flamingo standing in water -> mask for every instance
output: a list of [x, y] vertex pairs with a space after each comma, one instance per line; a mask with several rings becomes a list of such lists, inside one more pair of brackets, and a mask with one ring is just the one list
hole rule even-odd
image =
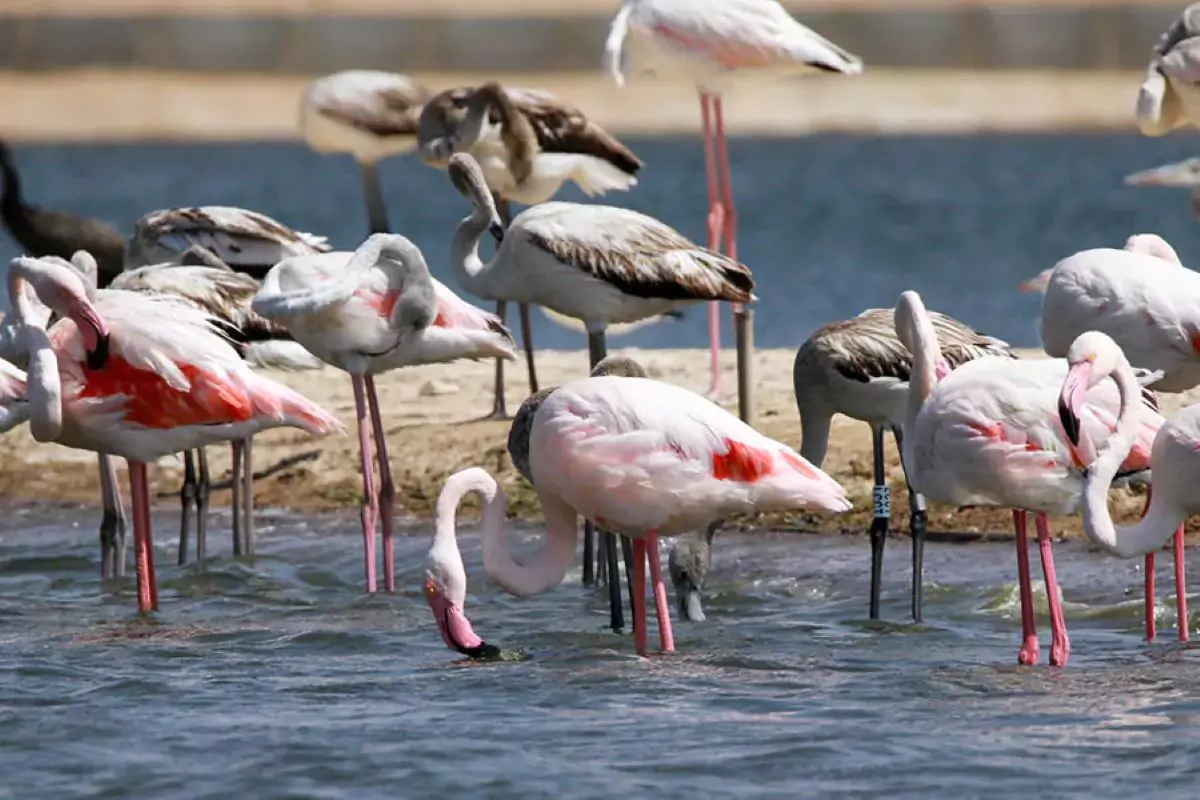
[[1180, 126], [1200, 123], [1200, 3], [1193, 3], [1186, 8], [1153, 47], [1146, 77], [1139, 90], [1136, 105], [1136, 116], [1141, 133], [1148, 136], [1161, 136]]
[[[680, 78], [693, 82], [699, 90], [704, 131], [708, 196], [708, 249], [720, 252], [723, 238], [726, 255], [737, 261], [736, 229], [737, 225], [723, 117], [722, 93], [739, 79], [756, 73], [776, 76], [811, 73], [860, 74], [863, 61], [793, 19], [777, 0], [626, 0], [612, 22], [605, 46], [605, 65], [619, 87], [624, 85], [627, 74], [649, 72], [663, 78]], [[750, 419], [748, 364], [742, 361], [743, 343], [750, 320], [739, 304], [734, 307], [739, 345], [738, 381], [741, 417]], [[710, 305], [711, 397], [720, 391], [718, 358], [720, 346], [718, 307]]]
[[349, 70], [321, 77], [310, 84], [302, 96], [300, 120], [301, 134], [310, 147], [320, 153], [350, 153], [359, 164], [371, 233], [389, 233], [390, 229], [378, 175], [378, 163], [385, 158], [416, 149], [418, 124], [423, 105], [430, 93], [423, 85], [405, 75], [371, 70]]
[[[920, 296], [908, 290], [901, 295], [895, 314], [896, 333], [913, 355], [903, 458], [912, 486], [931, 500], [957, 505], [986, 505], [1013, 508], [1017, 552], [1023, 634], [1018, 663], [1029, 665], [1038, 662], [1038, 647], [1033, 613], [1026, 527], [1026, 511], [1034, 512], [1051, 617], [1052, 639], [1050, 662], [1056, 666], [1066, 665], [1070, 649], [1054, 567], [1046, 514], [1073, 514], [1078, 510], [1090, 453], [1075, 446], [1059, 419], [1058, 400], [1069, 364], [1063, 359], [1016, 360], [981, 358], [962, 365], [938, 380], [942, 358], [937, 336]], [[1100, 446], [1111, 434], [1123, 401], [1142, 403], [1133, 448], [1119, 469], [1126, 476], [1148, 470], [1151, 444], [1162, 420], [1129, 372], [1095, 385], [1078, 406], [1089, 444]], [[1176, 589], [1183, 598], [1183, 584]]]
[[[456, 360], [460, 358], [515, 357], [512, 337], [496, 318], [460, 300], [450, 290], [432, 278], [420, 250], [402, 235], [374, 234], [353, 253], [336, 252], [283, 260], [269, 272], [251, 306], [254, 312], [285, 327], [305, 347], [323, 361], [350, 374], [355, 397], [361, 465], [364, 486], [361, 518], [364, 538], [366, 591], [376, 592], [375, 530], [381, 521], [386, 591], [394, 592], [394, 487], [387, 451], [387, 442], [373, 376], [399, 367]], [[379, 469], [379, 488], [377, 492], [372, 461], [371, 429], [374, 435]]]
[[[1131, 369], [1118, 344], [1101, 332], [1085, 332], [1073, 343], [1068, 356], [1070, 367], [1060, 395], [1060, 413], [1064, 428], [1073, 444], [1097, 452], [1084, 479], [1083, 508], [1084, 531], [1091, 541], [1115, 556], [1127, 558], [1158, 549], [1173, 533], [1177, 538], [1187, 515], [1200, 512], [1200, 499], [1195, 490], [1200, 480], [1200, 405], [1190, 405], [1163, 423], [1154, 440], [1149, 463], [1155, 478], [1153, 495], [1141, 520], [1133, 526], [1115, 526], [1107, 507], [1108, 489], [1138, 439], [1140, 405], [1132, 395]], [[1080, 441], [1086, 433], [1081, 423], [1086, 392], [1108, 376], [1126, 373], [1116, 381], [1122, 392], [1122, 404], [1116, 429], [1101, 449]], [[1186, 595], [1179, 591], [1179, 630], [1187, 631]], [[1182, 581], [1182, 561], [1176, 560], [1177, 581]]]
[[446, 645], [473, 658], [496, 652], [474, 633], [465, 615], [466, 576], [456, 538], [455, 515], [460, 499], [470, 491], [483, 497], [484, 564], [490, 578], [514, 595], [533, 596], [560, 584], [574, 557], [578, 516], [633, 539], [634, 629], [638, 655], [647, 654], [645, 575], [648, 560], [653, 585], [662, 652], [673, 652], [674, 644], [658, 550], [658, 537], [700, 528], [734, 513], [812, 508], [844, 512], [851, 507], [841, 486], [785, 445], [764, 436], [718, 406], [683, 388], [644, 378], [607, 376], [585, 378], [552, 391], [535, 415], [530, 433], [529, 467], [546, 522], [547, 536], [538, 555], [527, 565], [516, 564], [504, 543], [505, 495], [490, 474], [476, 467], [451, 475], [438, 499], [435, 539], [428, 553], [425, 594]]
[[[506, 229], [512, 221], [509, 200], [532, 205], [550, 200], [568, 182], [573, 182], [590, 196], [633, 187], [643, 162], [626, 146], [583, 114], [551, 93], [538, 90], [505, 87], [491, 81], [479, 87], [457, 87], [440, 92], [427, 101], [421, 113], [419, 132], [420, 156], [426, 164], [445, 169], [455, 152], [469, 152], [479, 163], [489, 189], [494, 193], [501, 223]], [[518, 304], [531, 393], [538, 391], [528, 303]], [[505, 418], [503, 360], [497, 360], [493, 418]], [[505, 323], [507, 300], [496, 300], [496, 315]]]
[[[29, 350], [28, 386], [31, 430], [35, 440], [124, 457], [128, 461], [133, 510], [139, 610], [144, 613], [158, 608], [150, 525], [150, 505], [146, 464], [162, 456], [216, 442], [242, 438], [269, 428], [292, 425], [317, 436], [343, 430], [336, 418], [297, 393], [253, 372], [214, 328], [210, 317], [193, 306], [167, 298], [123, 291], [90, 291], [76, 273], [59, 263], [19, 257], [9, 266], [8, 288], [16, 319]], [[24, 301], [26, 284], [62, 319], [46, 331], [33, 320], [37, 312]]]

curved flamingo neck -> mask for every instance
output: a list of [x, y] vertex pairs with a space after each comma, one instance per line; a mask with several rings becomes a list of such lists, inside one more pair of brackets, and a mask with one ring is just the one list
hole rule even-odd
[[454, 233], [451, 245], [451, 267], [454, 273], [456, 282], [466, 291], [479, 296], [487, 296], [485, 289], [493, 264], [485, 264], [479, 256], [479, 241], [491, 222], [491, 214], [477, 202], [473, 201], [473, 213], [461, 221]]
[[924, 403], [931, 393], [937, 382], [936, 365], [941, 356], [939, 343], [932, 323], [924, 309], [910, 309], [909, 314], [910, 329], [912, 334], [912, 352], [913, 360], [909, 382], [909, 394], [907, 416], [908, 428], [911, 430]]
[[1146, 513], [1138, 523], [1130, 526], [1115, 526], [1107, 505], [1109, 488], [1120, 467], [1130, 452], [1142, 422], [1141, 388], [1122, 354], [1111, 374], [1118, 388], [1120, 407], [1116, 428], [1106, 441], [1085, 477], [1082, 504], [1084, 532], [1091, 541], [1116, 557], [1129, 558], [1156, 550], [1172, 535], [1184, 517], [1164, 491], [1153, 493]]
[[518, 596], [530, 596], [542, 593], [560, 584], [573, 561], [577, 535], [577, 516], [574, 509], [554, 497], [539, 496], [547, 529], [545, 538], [534, 560], [528, 565], [521, 565], [514, 561], [508, 551], [504, 534], [504, 509], [500, 508], [498, 513], [489, 505], [485, 506], [483, 524], [483, 562], [488, 575], [508, 592]]

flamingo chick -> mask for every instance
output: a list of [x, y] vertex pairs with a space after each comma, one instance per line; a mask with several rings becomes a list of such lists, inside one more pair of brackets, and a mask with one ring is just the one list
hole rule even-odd
[[[18, 257], [8, 271], [8, 287], [18, 325], [25, 325], [29, 351], [28, 381], [32, 432], [37, 442], [53, 441], [69, 447], [121, 456], [128, 461], [133, 509], [139, 610], [144, 613], [158, 608], [158, 594], [154, 571], [146, 463], [163, 456], [217, 442], [243, 438], [269, 428], [292, 425], [317, 436], [344, 430], [333, 416], [295, 392], [253, 372], [214, 328], [210, 317], [193, 306], [168, 298], [113, 290], [90, 292], [76, 273], [60, 264]], [[25, 285], [30, 285], [44, 304], [63, 317], [47, 331], [26, 321], [31, 310], [24, 301]]]
[[[1107, 504], [1108, 489], [1137, 440], [1143, 406], [1124, 392], [1133, 393], [1128, 373], [1117, 381], [1122, 390], [1122, 404], [1116, 429], [1101, 449], [1086, 445], [1097, 453], [1084, 479], [1083, 509], [1084, 530], [1089, 539], [1112, 555], [1127, 558], [1157, 550], [1174, 534], [1178, 546], [1182, 539], [1184, 518], [1200, 511], [1200, 498], [1194, 490], [1200, 481], [1200, 403], [1189, 406], [1161, 424], [1153, 443], [1149, 462], [1155, 478], [1154, 489], [1148, 508], [1139, 523], [1131, 526], [1114, 526]], [[1060, 414], [1064, 428], [1075, 447], [1085, 446], [1081, 439], [1086, 433], [1080, 419], [1087, 391], [1109, 376], [1129, 371], [1128, 363], [1116, 342], [1101, 332], [1087, 332], [1077, 337], [1068, 354], [1070, 367], [1060, 394]], [[1178, 594], [1179, 627], [1182, 633], [1188, 629], [1185, 591]], [[1183, 558], [1176, 557], [1176, 584], [1183, 585]]]
[[[969, 361], [938, 380], [935, 370], [941, 356], [937, 334], [917, 292], [903, 292], [894, 313], [897, 335], [913, 355], [903, 456], [913, 488], [932, 500], [957, 505], [983, 505], [1013, 508], [1023, 630], [1019, 664], [1036, 664], [1038, 653], [1029, 570], [1025, 512], [1034, 511], [1051, 616], [1052, 638], [1050, 662], [1056, 666], [1066, 665], [1070, 649], [1054, 567], [1046, 514], [1074, 514], [1079, 508], [1086, 466], [1092, 459], [1072, 443], [1059, 420], [1058, 399], [1069, 365], [1062, 359], [1014, 360], [991, 358]], [[1115, 381], [1103, 381], [1089, 391], [1079, 413], [1090, 443], [1099, 446], [1110, 436], [1124, 398], [1134, 391], [1146, 406], [1141, 415], [1135, 446], [1120, 467], [1124, 476], [1149, 470], [1150, 447], [1162, 419], [1143, 397], [1131, 373], [1132, 387], [1120, 385], [1127, 376], [1119, 372]]]
[[1181, 161], [1132, 173], [1125, 177], [1124, 184], [1132, 186], [1157, 186], [1173, 188], [1185, 188], [1189, 190], [1188, 197], [1193, 214], [1200, 217], [1200, 157], [1193, 157]]
[[634, 625], [637, 653], [646, 654], [645, 572], [648, 559], [653, 584], [662, 652], [673, 652], [674, 644], [658, 552], [658, 538], [706, 526], [733, 513], [813, 508], [844, 512], [851, 507], [841, 486], [785, 445], [764, 436], [718, 406], [685, 389], [649, 379], [607, 376], [587, 378], [554, 390], [536, 413], [530, 435], [529, 465], [548, 530], [539, 554], [527, 565], [518, 565], [508, 553], [504, 541], [505, 495], [490, 475], [476, 467], [451, 476], [438, 499], [435, 537], [428, 554], [425, 593], [446, 645], [469, 656], [485, 655], [491, 650], [474, 632], [464, 613], [466, 576], [456, 538], [454, 514], [462, 497], [473, 490], [483, 497], [484, 566], [490, 578], [515, 596], [533, 596], [560, 584], [574, 557], [578, 516], [633, 539]]
[[1186, 8], [1179, 17], [1159, 39], [1153, 48], [1145, 79], [1139, 89], [1136, 105], [1136, 117], [1141, 132], [1147, 136], [1161, 136], [1180, 126], [1200, 123], [1200, 3], [1193, 3]]
[[[350, 374], [354, 392], [364, 490], [361, 517], [364, 538], [366, 591], [376, 592], [375, 533], [377, 523], [382, 523], [386, 591], [394, 591], [393, 514], [395, 490], [388, 459], [386, 437], [373, 376], [399, 367], [456, 360], [460, 358], [515, 357], [512, 337], [495, 317], [465, 303], [431, 276], [420, 250], [402, 235], [373, 234], [353, 253], [337, 252], [281, 260], [268, 274], [252, 303], [253, 312], [286, 328], [296, 340], [323, 361]], [[377, 493], [369, 431], [373, 430], [378, 455], [379, 487]]]

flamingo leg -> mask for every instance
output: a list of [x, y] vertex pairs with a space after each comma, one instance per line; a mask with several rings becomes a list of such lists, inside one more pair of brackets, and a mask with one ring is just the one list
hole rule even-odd
[[[1156, 637], [1155, 567], [1155, 553], [1152, 551], [1144, 555], [1144, 605], [1146, 642], [1153, 642]], [[1153, 492], [1152, 487], [1147, 487], [1147, 498], [1141, 514], [1143, 518], [1149, 509]]]
[[391, 233], [378, 174], [377, 162], [360, 162], [360, 172], [368, 214], [370, 233]]
[[360, 513], [364, 540], [366, 590], [369, 593], [376, 593], [376, 563], [375, 536], [378, 507], [378, 499], [375, 486], [371, 442], [364, 377], [359, 375], [351, 375], [355, 400], [360, 452], [360, 463], [363, 479], [363, 500]]
[[[603, 560], [603, 571], [609, 590], [610, 612], [610, 626], [614, 632], [620, 632], [624, 627], [623, 611], [620, 593], [620, 576], [615, 535], [610, 532], [601, 530], [599, 538], [599, 552], [595, 555]], [[594, 369], [607, 355], [605, 330], [589, 331], [588, 338], [590, 369]], [[584, 540], [584, 580], [586, 584], [589, 577], [588, 572], [595, 546], [595, 528], [590, 521], [585, 521]]]
[[665, 586], [662, 575], [659, 547], [659, 538], [657, 533], [651, 532], [646, 534], [647, 558], [655, 597], [657, 621], [659, 626], [661, 650], [664, 654], [674, 652], [674, 641]]
[[[254, 503], [253, 492], [252, 437], [246, 437], [243, 441], [242, 453], [243, 463], [242, 481], [242, 529], [243, 549], [246, 555], [253, 556], [256, 550], [253, 514]], [[204, 469], [205, 475], [208, 470]]]
[[647, 640], [645, 590], [646, 566], [647, 562], [646, 543], [642, 537], [633, 540], [632, 545], [634, 561], [633, 574], [634, 608], [633, 606], [635, 647], [638, 655], [645, 656], [647, 649]]
[[394, 544], [393, 540], [394, 524], [395, 488], [391, 471], [385, 430], [382, 421], [380, 408], [373, 376], [364, 377], [372, 427], [376, 443], [376, 455], [379, 467], [380, 486], [378, 499], [383, 541], [383, 554], [386, 591], [392, 594], [395, 590], [394, 561]]
[[150, 523], [149, 493], [146, 466], [143, 462], [128, 461], [133, 513], [136, 573], [139, 612], [144, 614], [157, 609], [158, 603], [156, 579], [155, 575]]
[[873, 500], [874, 514], [869, 532], [872, 555], [871, 559], [869, 617], [872, 621], [880, 618], [880, 610], [882, 571], [885, 546], [890, 520], [890, 491], [886, 481], [884, 458], [884, 433], [882, 427], [872, 427], [874, 474]]
[[211, 482], [205, 447], [197, 449], [197, 475], [196, 498], [197, 519], [196, 536], [196, 555], [197, 561], [202, 563], [206, 558], [206, 547], [207, 517], [211, 492]]
[[900, 456], [901, 465], [904, 470], [910, 505], [910, 532], [912, 540], [912, 615], [914, 622], [923, 622], [923, 552], [927, 528], [927, 510], [925, 498], [914, 490], [908, 479], [903, 456], [903, 430], [895, 425], [892, 430]]
[[126, 533], [126, 520], [122, 505], [112, 457], [104, 453], [99, 453], [98, 458], [103, 510], [103, 515], [99, 533], [101, 548], [101, 579], [109, 579], [124, 576], [124, 541]]
[[534, 352], [534, 346], [532, 340], [531, 307], [526, 303], [520, 303], [518, 306], [523, 347], [526, 355], [529, 390], [530, 394], [538, 393], [538, 385]]
[[1028, 553], [1027, 526], [1027, 516], [1025, 511], [1014, 510], [1013, 514], [1016, 542], [1020, 604], [1022, 623], [1022, 643], [1019, 653], [1018, 662], [1023, 665], [1033, 665], [1037, 663], [1039, 650], [1032, 602], [1032, 591]]
[[615, 633], [623, 630], [624, 624], [622, 601], [620, 587], [620, 574], [617, 567], [617, 536], [606, 532], [602, 537], [602, 542], [606, 550], [606, 557], [601, 563], [606, 569], [610, 608], [610, 626]]
[[1044, 513], [1037, 513], [1035, 520], [1051, 619], [1052, 636], [1050, 662], [1052, 666], [1066, 666], [1069, 658], [1070, 646], [1055, 570], [1052, 551], [1052, 541], [1049, 533], [1047, 517]]
[[1187, 607], [1187, 599], [1185, 581], [1185, 563], [1184, 542], [1185, 530], [1184, 525], [1181, 523], [1174, 536], [1174, 561], [1178, 618], [1178, 637], [1181, 642], [1189, 642], [1189, 621]]
[[[705, 158], [708, 198], [707, 228], [708, 232], [708, 250], [720, 252], [725, 210], [722, 206], [720, 194], [716, 144], [713, 125], [716, 97], [702, 92], [700, 96], [704, 135]], [[710, 364], [711, 374], [708, 396], [711, 400], [719, 395], [720, 383], [719, 353], [720, 349], [720, 311], [718, 302], [712, 300], [709, 307], [710, 341]]]
[[[619, 537], [626, 574], [626, 582], [631, 611], [631, 614], [634, 613], [635, 606], [635, 594], [633, 586], [633, 550], [631, 538], [623, 535]], [[633, 622], [636, 633], [636, 614]]]
[[242, 454], [244, 446], [244, 440], [237, 440], [231, 443], [231, 506], [233, 543], [233, 553], [235, 557], [245, 555], [244, 537], [242, 529], [242, 515], [241, 511], [243, 500], [241, 496], [243, 483], [242, 476], [244, 461]]
[[177, 564], [183, 567], [187, 562], [191, 511], [196, 495], [196, 481], [193, 451], [185, 450], [183, 454], [184, 464], [184, 480], [180, 491], [181, 511], [181, 518]]

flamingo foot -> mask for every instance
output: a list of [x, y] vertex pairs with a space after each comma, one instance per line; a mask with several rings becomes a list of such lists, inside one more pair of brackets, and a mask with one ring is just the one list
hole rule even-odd
[[1032, 666], [1037, 664], [1039, 656], [1039, 645], [1037, 635], [1031, 635], [1025, 636], [1018, 655], [1018, 663], [1024, 666]]

